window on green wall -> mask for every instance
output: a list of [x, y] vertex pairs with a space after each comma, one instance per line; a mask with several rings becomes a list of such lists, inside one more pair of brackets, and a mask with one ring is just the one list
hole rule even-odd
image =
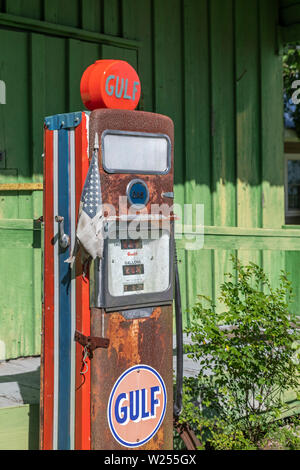
[[300, 223], [300, 72], [300, 44], [287, 44], [284, 48], [283, 61], [284, 104], [285, 145], [285, 223], [299, 225]]
[[286, 153], [285, 156], [285, 220], [286, 224], [300, 224], [300, 153]]

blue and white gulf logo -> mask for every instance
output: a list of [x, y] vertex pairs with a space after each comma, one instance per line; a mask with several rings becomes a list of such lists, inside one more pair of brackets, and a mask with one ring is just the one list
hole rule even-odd
[[153, 367], [143, 364], [139, 364], [129, 368], [118, 378], [113, 387], [109, 398], [107, 412], [107, 417], [110, 429], [113, 436], [123, 447], [134, 448], [142, 446], [155, 436], [159, 429], [165, 416], [167, 403], [167, 394], [165, 384], [160, 374]]

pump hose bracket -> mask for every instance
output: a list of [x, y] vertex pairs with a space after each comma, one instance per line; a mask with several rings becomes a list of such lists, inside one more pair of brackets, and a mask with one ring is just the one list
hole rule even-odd
[[89, 360], [93, 358], [93, 351], [98, 348], [103, 348], [107, 349], [109, 346], [109, 339], [101, 337], [99, 337], [87, 336], [83, 334], [76, 330], [75, 331], [74, 340], [84, 347], [88, 353]]

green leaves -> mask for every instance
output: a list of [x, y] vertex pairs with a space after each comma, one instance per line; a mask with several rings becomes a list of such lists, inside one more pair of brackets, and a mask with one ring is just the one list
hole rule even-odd
[[220, 299], [225, 307], [223, 312], [217, 313], [210, 299], [200, 295], [193, 309], [193, 321], [186, 331], [192, 341], [186, 348], [189, 357], [199, 363], [199, 372], [196, 378], [184, 378], [184, 406], [181, 420], [194, 423], [200, 438], [204, 434], [218, 449], [226, 440], [226, 447], [232, 441], [230, 436], [235, 435], [241, 444], [245, 438], [244, 445], [256, 445], [264, 434], [271, 420], [279, 416], [284, 407], [283, 392], [289, 389], [298, 390], [299, 362], [295, 348], [300, 339], [299, 330], [290, 325], [297, 319], [288, 311], [292, 296], [292, 288], [286, 273], [282, 272], [279, 279], [279, 288], [273, 289], [263, 269], [252, 263], [244, 267], [237, 258], [232, 257], [235, 275], [229, 273], [220, 288]]

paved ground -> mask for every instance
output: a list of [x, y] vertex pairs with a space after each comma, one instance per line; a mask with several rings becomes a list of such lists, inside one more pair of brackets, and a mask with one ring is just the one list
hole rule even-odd
[[28, 357], [26, 358], [20, 358], [13, 360], [0, 362], [0, 407], [18, 406], [24, 404], [35, 404], [39, 403], [40, 383], [40, 357]]

